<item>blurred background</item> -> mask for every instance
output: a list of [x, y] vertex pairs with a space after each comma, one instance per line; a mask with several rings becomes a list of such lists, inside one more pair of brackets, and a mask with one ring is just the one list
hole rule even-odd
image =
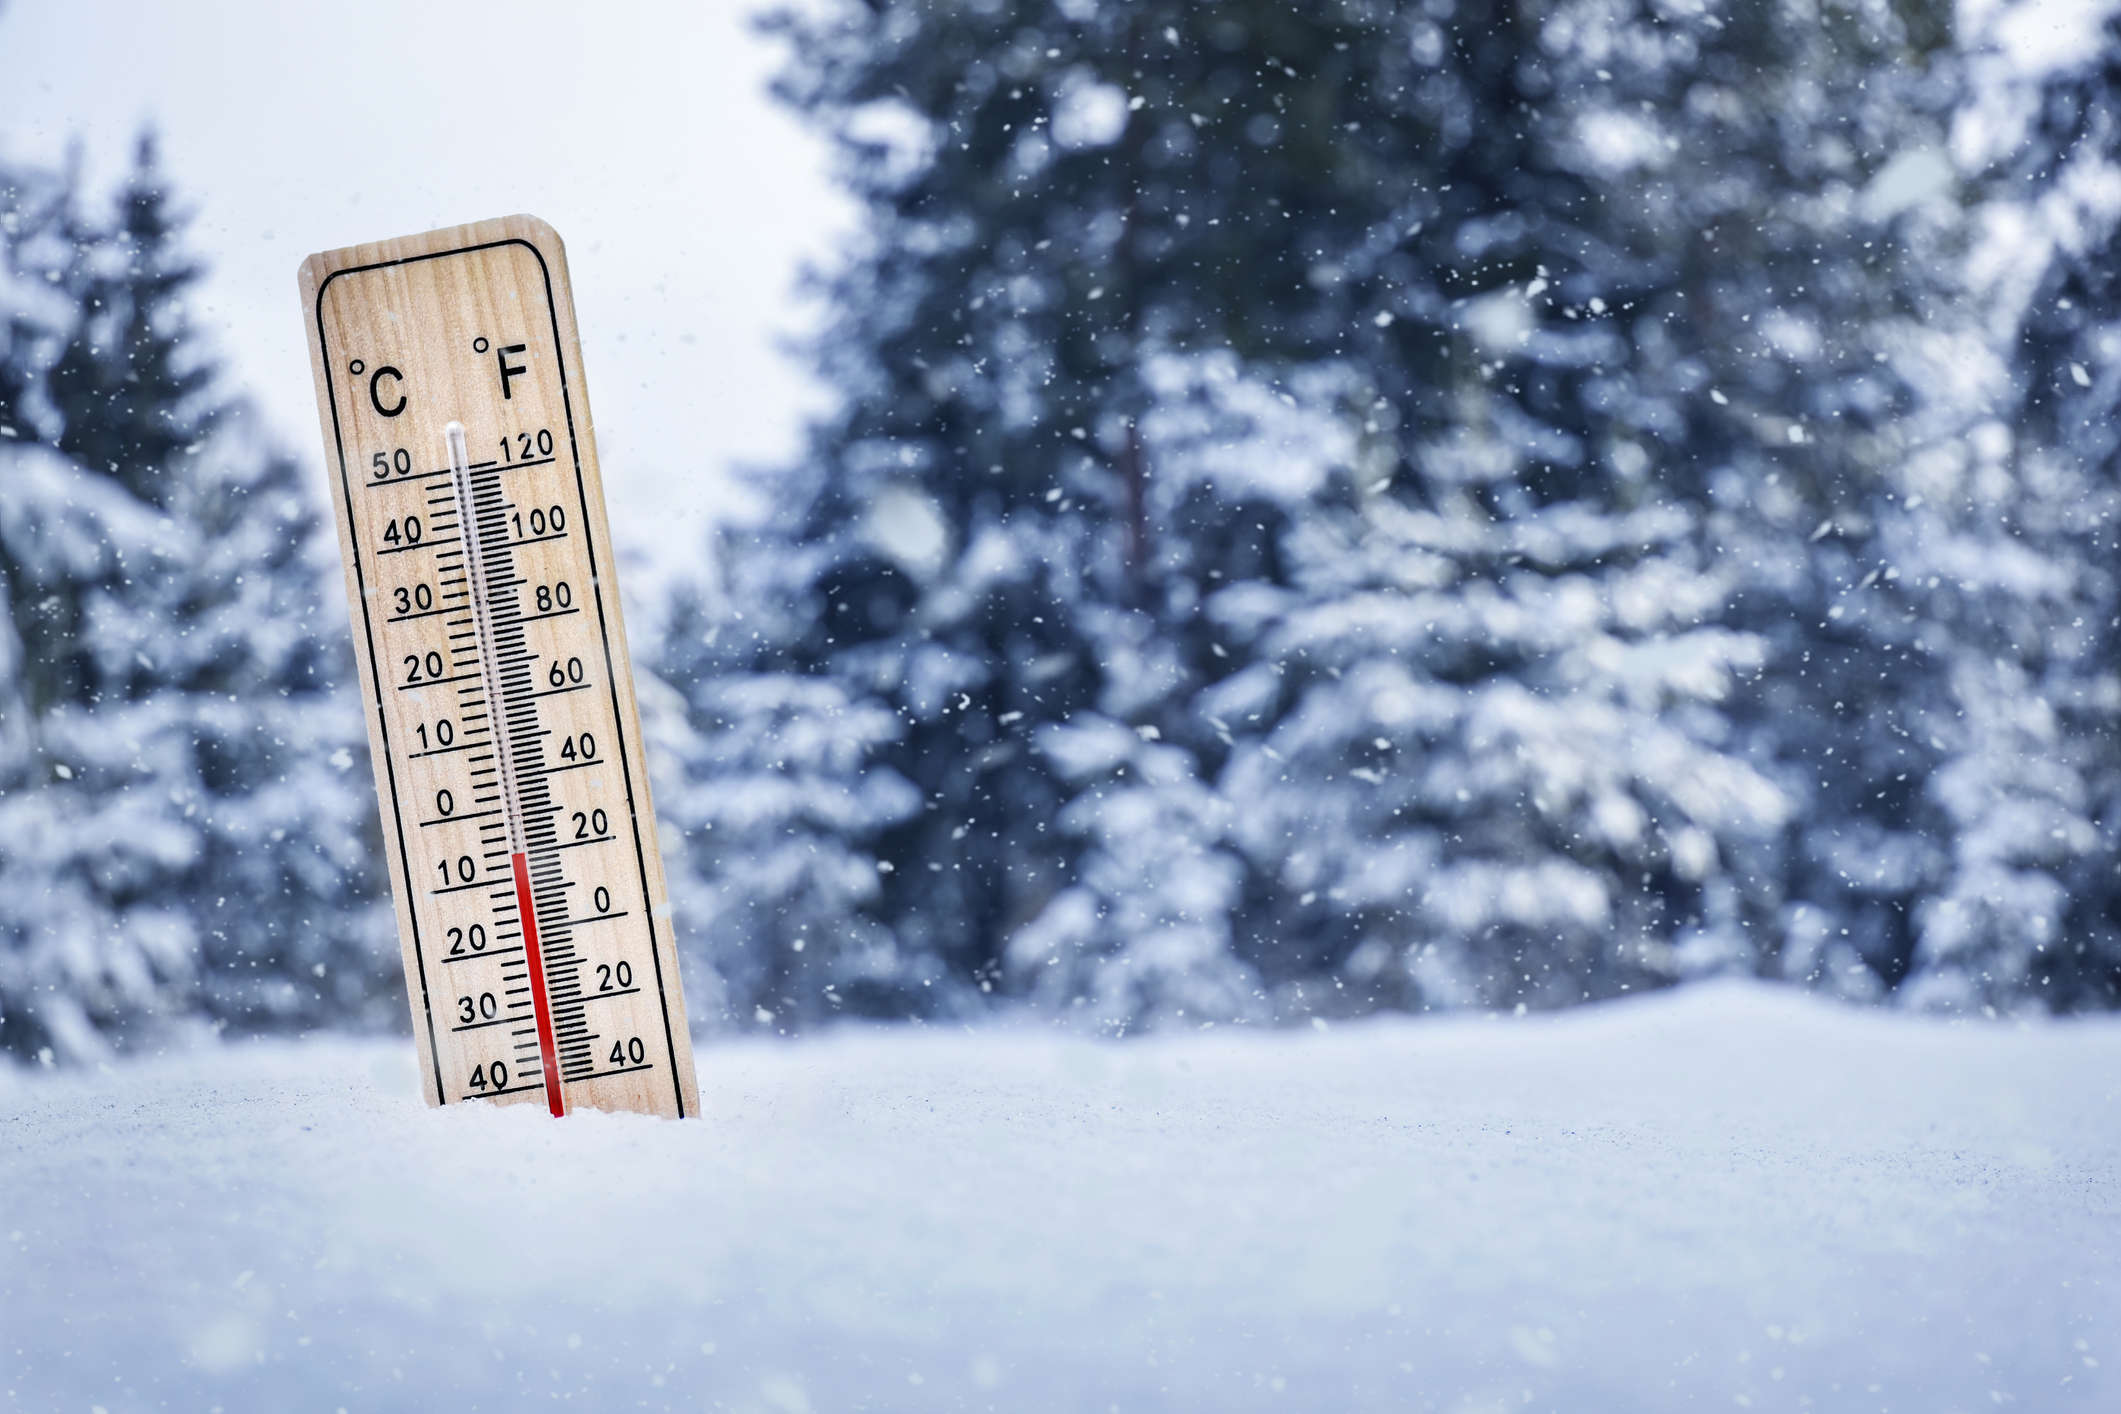
[[808, 0], [792, 8], [511, 6], [503, 28], [476, 8], [377, 3], [348, 18], [260, 3], [184, 9], [15, 1], [0, 6], [0, 1053], [76, 1062], [216, 1031], [404, 1027], [404, 1003], [293, 280], [306, 252], [522, 210], [568, 237], [695, 1025], [794, 1033], [837, 1018], [1049, 1017], [1103, 1034], [1404, 1011], [1555, 1008], [1718, 975], [1764, 976], [1861, 1002], [1997, 1016], [2121, 1004], [2121, 586], [2114, 538], [2121, 427], [2121, 35], [2104, 4], [1910, 0]]

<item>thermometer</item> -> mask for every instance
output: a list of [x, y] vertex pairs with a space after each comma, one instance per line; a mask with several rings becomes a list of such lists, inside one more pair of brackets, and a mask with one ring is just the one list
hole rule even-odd
[[541, 220], [516, 216], [310, 256], [299, 275], [422, 1080], [430, 1102], [542, 1103], [554, 1117], [580, 1107], [692, 1116], [698, 1101], [565, 256], [559, 237]]

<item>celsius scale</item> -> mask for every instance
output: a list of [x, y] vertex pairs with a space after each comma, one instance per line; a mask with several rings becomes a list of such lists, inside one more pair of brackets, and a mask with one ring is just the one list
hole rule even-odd
[[584, 1107], [685, 1117], [699, 1108], [566, 261], [558, 235], [539, 219], [514, 216], [310, 256], [300, 281], [423, 1086], [430, 1103], [543, 1104], [554, 1117]]

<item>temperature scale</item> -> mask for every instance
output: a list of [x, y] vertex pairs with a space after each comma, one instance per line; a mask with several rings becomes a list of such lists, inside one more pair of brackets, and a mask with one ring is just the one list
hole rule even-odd
[[698, 1103], [564, 249], [545, 222], [516, 216], [310, 256], [300, 279], [423, 1084], [430, 1102], [542, 1103], [555, 1117], [580, 1107], [692, 1116]]

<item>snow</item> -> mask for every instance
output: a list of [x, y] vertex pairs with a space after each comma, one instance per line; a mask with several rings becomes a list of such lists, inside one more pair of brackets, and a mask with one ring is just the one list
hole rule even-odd
[[85, 576], [109, 572], [121, 564], [128, 549], [141, 559], [175, 550], [180, 539], [167, 519], [125, 492], [113, 479], [87, 475], [58, 452], [31, 442], [0, 443], [0, 478], [4, 478], [8, 493], [0, 499], [0, 550], [48, 581], [68, 575]]
[[0, 1074], [0, 1401], [17, 1410], [519, 1408], [1173, 1410], [2115, 1409], [2121, 1353], [2121, 1023], [2010, 1027], [1842, 1009], [1788, 992], [1716, 984], [1542, 1019], [1369, 1022], [1320, 1032], [1212, 1032], [1115, 1045], [1034, 1030], [839, 1032], [797, 1044], [754, 1041], [702, 1050], [704, 1121], [420, 1106], [406, 1044], [337, 1040], [229, 1046], [92, 1072]]

